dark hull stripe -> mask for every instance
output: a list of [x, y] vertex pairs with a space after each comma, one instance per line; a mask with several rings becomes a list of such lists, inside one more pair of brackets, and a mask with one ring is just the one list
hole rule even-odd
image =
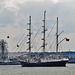
[[57, 62], [53, 61], [55, 62], [47, 62], [35, 63], [31, 63], [25, 62], [21, 62], [22, 67], [57, 67], [66, 66], [66, 63], [69, 61], [55, 61]]

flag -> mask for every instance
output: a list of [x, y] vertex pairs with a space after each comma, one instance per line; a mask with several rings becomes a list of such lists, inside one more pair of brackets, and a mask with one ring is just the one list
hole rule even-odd
[[71, 39], [66, 38], [66, 41], [69, 41]]

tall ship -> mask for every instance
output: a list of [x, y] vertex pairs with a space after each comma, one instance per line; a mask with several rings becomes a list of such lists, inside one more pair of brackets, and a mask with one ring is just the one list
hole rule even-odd
[[[16, 59], [13, 58], [13, 59], [8, 58], [8, 48], [7, 50], [8, 46], [8, 43], [3, 39], [1, 39], [0, 42], [0, 65], [20, 65], [20, 62]], [[8, 36], [7, 38], [9, 38]]]
[[46, 46], [45, 48], [46, 44], [46, 37], [45, 36], [46, 32], [45, 34], [46, 30], [45, 23], [46, 11], [44, 11], [44, 21], [43, 19], [44, 25], [42, 26], [43, 28], [43, 32], [42, 30], [43, 36], [42, 41], [43, 39], [43, 46], [42, 44], [43, 50], [43, 57], [42, 58], [38, 57], [35, 59], [31, 57], [31, 36], [32, 32], [31, 28], [32, 30], [31, 25], [31, 16], [29, 16], [29, 21], [28, 26], [29, 24], [29, 29], [27, 29], [29, 32], [28, 37], [29, 43], [28, 41], [29, 46], [28, 50], [29, 50], [28, 54], [28, 58], [24, 60], [20, 60], [22, 67], [59, 67], [66, 66], [67, 61], [68, 63], [68, 58], [64, 58], [64, 57], [58, 54], [58, 47], [61, 42], [65, 39], [68, 39], [66, 38], [65, 38], [59, 42], [58, 43], [58, 38], [60, 34], [58, 34], [58, 18], [57, 16], [57, 21], [56, 34], [56, 55], [54, 56], [46, 56], [45, 54], [45, 50]]
[[4, 41], [4, 39], [1, 39], [0, 42], [0, 65], [4, 64], [4, 62], [8, 57], [8, 52], [7, 47], [7, 43], [8, 42]]

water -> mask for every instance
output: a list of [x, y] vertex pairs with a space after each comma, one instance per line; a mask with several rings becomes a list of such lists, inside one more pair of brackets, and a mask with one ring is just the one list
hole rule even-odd
[[67, 64], [67, 67], [22, 67], [19, 65], [0, 65], [0, 75], [75, 75], [75, 64]]

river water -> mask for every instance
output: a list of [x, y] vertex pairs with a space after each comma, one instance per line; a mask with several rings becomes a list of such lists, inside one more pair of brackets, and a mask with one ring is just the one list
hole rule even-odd
[[0, 65], [0, 75], [75, 75], [75, 64], [67, 64], [67, 66], [65, 67], [21, 67], [21, 65]]

